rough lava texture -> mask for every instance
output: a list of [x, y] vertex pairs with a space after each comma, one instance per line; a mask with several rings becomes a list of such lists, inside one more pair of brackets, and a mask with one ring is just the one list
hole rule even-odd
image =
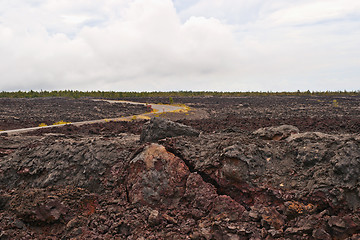
[[261, 128], [255, 131], [254, 130], [254, 135], [266, 140], [281, 140], [286, 138], [293, 134], [297, 134], [299, 133], [299, 129], [297, 127], [289, 125], [280, 125], [282, 126]]
[[359, 181], [360, 157], [360, 135], [356, 133], [339, 133], [315, 131], [292, 131], [303, 126], [285, 127], [280, 124], [269, 128], [261, 127], [254, 135], [254, 129], [236, 129], [205, 132], [200, 135], [163, 137], [155, 143], [140, 142], [140, 135], [131, 134], [142, 121], [124, 125], [119, 122], [119, 132], [110, 133], [110, 129], [100, 130], [105, 126], [97, 124], [98, 131], [90, 133], [86, 130], [89, 126], [45, 132], [14, 136], [0, 136], [0, 239], [195, 239], [203, 240], [218, 239], [230, 240], [249, 239], [360, 239], [360, 185]]
[[156, 144], [152, 144], [145, 147], [142, 152], [135, 156], [130, 162], [128, 168], [128, 175], [126, 179], [126, 185], [129, 196], [129, 202], [133, 204], [149, 205], [154, 207], [158, 206], [177, 206], [185, 191], [186, 180], [189, 174], [188, 168], [182, 160], [170, 153], [162, 146]]
[[163, 118], [155, 117], [145, 124], [144, 124], [142, 132], [140, 136], [140, 141], [143, 142], [156, 142], [161, 139], [168, 137], [183, 136], [181, 135], [188, 136], [198, 136], [200, 132], [188, 126], [181, 124], [173, 122]]
[[105, 173], [121, 159], [126, 159], [130, 154], [133, 147], [129, 146], [121, 146], [126, 141], [134, 141], [139, 138], [134, 135], [128, 135], [125, 139], [120, 137], [114, 141], [110, 141], [106, 138], [96, 138], [78, 139], [55, 136], [50, 136], [41, 139], [33, 141], [27, 145], [21, 147], [7, 158], [7, 161], [0, 161], [0, 186], [3, 188], [10, 188], [22, 186], [36, 188], [44, 188], [50, 186], [62, 186], [75, 185], [78, 187], [86, 188], [92, 191], [99, 192], [103, 191], [103, 186], [101, 182]]

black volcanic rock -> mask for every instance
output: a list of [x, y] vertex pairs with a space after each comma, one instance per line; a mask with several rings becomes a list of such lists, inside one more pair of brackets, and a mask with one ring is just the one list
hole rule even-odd
[[155, 142], [159, 140], [167, 137], [186, 136], [198, 136], [200, 132], [188, 126], [178, 123], [173, 122], [169, 120], [161, 118], [152, 118], [148, 123], [144, 124], [140, 139], [141, 142]]
[[262, 139], [267, 140], [281, 140], [286, 138], [293, 134], [297, 134], [299, 133], [299, 129], [297, 127], [290, 125], [280, 125], [282, 126], [273, 127], [269, 127], [261, 128], [255, 131], [254, 130], [254, 134]]
[[[208, 110], [210, 118], [195, 120], [184, 119], [183, 123], [202, 132], [198, 137], [188, 136], [167, 137], [156, 144], [140, 143], [139, 138], [144, 121], [111, 122], [79, 126], [67, 126], [54, 129], [46, 129], [21, 135], [0, 136], [0, 239], [175, 239], [233, 239], [360, 239], [360, 118], [359, 97], [338, 98], [339, 107], [332, 107], [333, 97], [302, 97], [195, 98], [188, 98], [193, 111], [188, 113], [191, 118], [198, 108]], [[298, 127], [301, 133], [274, 135], [264, 139], [252, 132], [257, 129], [271, 126], [275, 128], [285, 124]], [[250, 104], [248, 108], [239, 105]]]

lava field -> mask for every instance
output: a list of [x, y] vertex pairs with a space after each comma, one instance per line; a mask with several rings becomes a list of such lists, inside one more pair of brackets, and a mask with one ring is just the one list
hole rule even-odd
[[[186, 239], [210, 240], [271, 239], [360, 239], [360, 96], [308, 96], [195, 97], [174, 98], [174, 102], [185, 104], [191, 108], [187, 113], [160, 113], [150, 120], [137, 120], [126, 122], [112, 122], [78, 126], [66, 125], [62, 127], [41, 129], [20, 134], [0, 133], [0, 239]], [[98, 102], [87, 99], [41, 98], [35, 99], [0, 99], [0, 130], [37, 126], [41, 123], [51, 124], [59, 120], [73, 122], [139, 114], [148, 111], [144, 106]], [[168, 98], [131, 98], [125, 100], [153, 103], [168, 103]]]

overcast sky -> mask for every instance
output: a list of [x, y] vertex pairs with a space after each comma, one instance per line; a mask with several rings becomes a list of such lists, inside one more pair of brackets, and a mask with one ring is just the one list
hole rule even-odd
[[199, 90], [237, 91], [356, 90], [360, 90], [360, 0], [354, 0], [89, 0], [0, 0], [0, 91], [35, 90], [59, 90], [63, 89], [84, 90], [140, 91]]

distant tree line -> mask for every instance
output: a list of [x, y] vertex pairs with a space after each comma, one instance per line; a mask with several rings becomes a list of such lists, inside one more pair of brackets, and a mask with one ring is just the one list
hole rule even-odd
[[95, 98], [101, 98], [118, 99], [130, 97], [185, 97], [208, 96], [222, 96], [231, 97], [254, 96], [267, 96], [271, 95], [280, 96], [291, 96], [314, 95], [324, 96], [331, 95], [329, 96], [342, 95], [360, 95], [360, 90], [354, 91], [309, 91], [283, 92], [232, 92], [210, 91], [178, 91], [162, 92], [158, 91], [148, 92], [127, 92], [105, 91], [82, 91], [72, 90], [50, 91], [22, 91], [8, 92], [4, 91], [0, 92], [0, 98], [25, 98], [48, 97], [57, 97], [80, 98], [88, 97]]

